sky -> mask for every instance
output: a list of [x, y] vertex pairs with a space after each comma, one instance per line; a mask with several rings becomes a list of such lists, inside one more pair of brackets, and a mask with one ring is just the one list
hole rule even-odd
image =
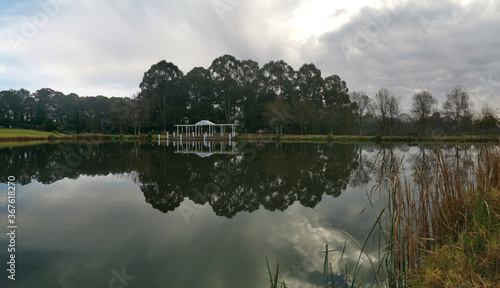
[[457, 85], [466, 87], [477, 111], [484, 103], [500, 109], [500, 39], [498, 32], [500, 25], [500, 1], [446, 0], [441, 1], [369, 0], [352, 1], [310, 0], [146, 0], [142, 1], [124, 0], [1, 0], [0, 5], [0, 90], [24, 88], [32, 92], [45, 87], [68, 94], [75, 93], [81, 96], [106, 96], [127, 97], [138, 91], [144, 73], [154, 64], [162, 60], [173, 63], [186, 73], [196, 66], [208, 68], [214, 59], [228, 53], [240, 60], [250, 59], [258, 62], [261, 67], [269, 61], [283, 60], [297, 70], [305, 63], [314, 63], [322, 72], [323, 78], [335, 74], [347, 83], [349, 90], [365, 90], [370, 98], [383, 86], [401, 98], [402, 111], [409, 110], [413, 94], [420, 89], [429, 89], [441, 105], [447, 92]]

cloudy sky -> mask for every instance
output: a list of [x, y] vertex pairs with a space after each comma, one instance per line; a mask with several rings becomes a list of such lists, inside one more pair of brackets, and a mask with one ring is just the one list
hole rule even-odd
[[500, 1], [446, 1], [365, 0], [358, 1], [272, 0], [147, 0], [143, 1], [121, 0], [1, 0], [0, 5], [0, 90], [25, 88], [33, 92], [45, 86], [67, 94], [73, 92], [81, 96], [100, 95], [126, 97], [137, 91], [144, 73], [152, 65], [163, 59], [174, 63], [185, 73], [197, 66], [208, 68], [214, 59], [225, 54], [230, 54], [241, 60], [250, 59], [257, 61], [261, 67], [271, 60], [283, 60], [298, 70], [304, 63], [314, 63], [322, 72], [324, 78], [335, 73], [345, 80], [350, 90], [364, 90], [372, 97], [380, 87], [385, 87], [401, 97], [404, 110], [408, 109], [414, 90], [429, 89], [440, 103], [453, 86], [460, 84], [467, 88], [477, 108], [486, 102], [500, 108], [500, 35]]

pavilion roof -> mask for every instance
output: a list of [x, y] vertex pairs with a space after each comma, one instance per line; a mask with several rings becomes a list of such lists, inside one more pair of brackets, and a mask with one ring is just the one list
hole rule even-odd
[[206, 120], [202, 120], [198, 122], [194, 125], [197, 126], [204, 126], [209, 125], [213, 126], [218, 125], [213, 123], [213, 122]]

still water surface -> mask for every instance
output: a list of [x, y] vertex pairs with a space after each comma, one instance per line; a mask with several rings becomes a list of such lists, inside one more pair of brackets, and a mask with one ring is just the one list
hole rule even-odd
[[[278, 258], [281, 272], [289, 287], [324, 287], [322, 276], [325, 243], [331, 248], [341, 249], [346, 240], [348, 247], [355, 246], [342, 232], [324, 222], [334, 224], [362, 241], [374, 223], [377, 214], [369, 204], [367, 194], [376, 183], [377, 167], [380, 163], [394, 161], [405, 154], [410, 169], [424, 163], [422, 156], [428, 148], [421, 146], [362, 144], [221, 144], [187, 143], [151, 144], [125, 143], [87, 144], [65, 143], [0, 149], [0, 220], [0, 255], [3, 269], [0, 275], [0, 287], [269, 287], [269, 276], [266, 265], [266, 255], [273, 269]], [[7, 178], [13, 175], [17, 180], [16, 218], [18, 227], [16, 238], [16, 281], [7, 280], [6, 262], [9, 256], [7, 232]], [[343, 257], [357, 260], [358, 253], [354, 250]], [[338, 256], [334, 252], [329, 260], [335, 265]], [[448, 148], [458, 151], [467, 150], [468, 146]]]

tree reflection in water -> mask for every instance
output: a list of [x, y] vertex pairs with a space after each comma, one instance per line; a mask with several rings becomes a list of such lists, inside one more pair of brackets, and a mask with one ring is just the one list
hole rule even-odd
[[[6, 183], [8, 175], [15, 175], [20, 184], [29, 184], [33, 179], [46, 185], [64, 178], [76, 179], [81, 175], [95, 176], [112, 174], [125, 175], [139, 185], [147, 202], [154, 208], [165, 213], [175, 210], [187, 198], [200, 205], [209, 204], [217, 215], [230, 218], [243, 211], [252, 212], [262, 207], [270, 211], [283, 211], [298, 200], [303, 206], [313, 208], [318, 204], [324, 195], [338, 197], [348, 186], [363, 186], [376, 177], [378, 164], [386, 162], [390, 168], [400, 159], [394, 152], [394, 145], [319, 144], [278, 144], [270, 143], [262, 147], [248, 143], [239, 144], [237, 148], [241, 154], [216, 154], [203, 158], [193, 154], [178, 154], [173, 146], [161, 146], [129, 142], [127, 143], [105, 143], [99, 144], [77, 143], [51, 144], [0, 149], [0, 161], [3, 165], [0, 176], [1, 182]], [[413, 160], [413, 169], [419, 168], [425, 170], [425, 157], [432, 152], [432, 148], [421, 146], [420, 153]], [[465, 147], [445, 147], [446, 151], [466, 151]]]

